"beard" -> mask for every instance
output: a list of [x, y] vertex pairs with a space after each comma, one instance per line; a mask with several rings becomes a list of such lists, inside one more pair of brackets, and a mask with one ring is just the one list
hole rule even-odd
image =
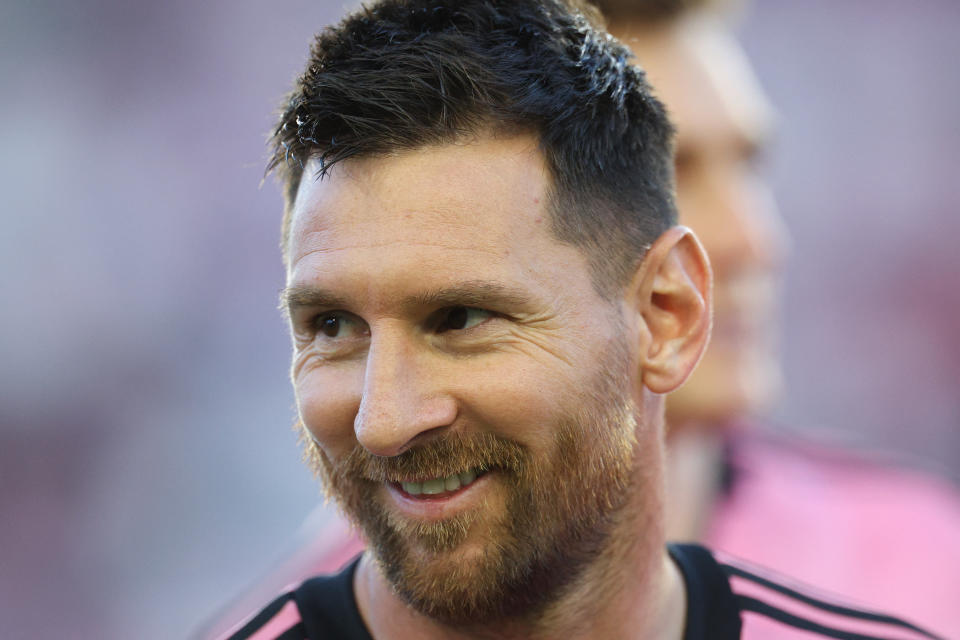
[[[613, 532], [633, 494], [637, 454], [636, 407], [626, 389], [628, 370], [625, 348], [608, 348], [596, 361], [602, 365], [569, 406], [559, 410], [554, 418], [553, 450], [535, 455], [518, 443], [489, 432], [447, 434], [390, 458], [374, 456], [358, 445], [343, 459], [334, 461], [306, 434], [307, 460], [324, 483], [327, 492], [364, 533], [376, 563], [397, 594], [421, 613], [443, 622], [463, 626], [515, 619], [534, 619], [559, 598], [610, 545]], [[494, 474], [503, 499], [488, 499], [478, 507], [433, 523], [400, 516], [383, 505], [385, 485], [413, 477], [442, 477], [474, 468]]]

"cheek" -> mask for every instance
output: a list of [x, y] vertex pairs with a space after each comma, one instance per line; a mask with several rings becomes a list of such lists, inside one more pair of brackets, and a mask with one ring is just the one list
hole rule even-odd
[[469, 415], [476, 418], [483, 427], [534, 451], [548, 450], [555, 446], [557, 424], [569, 411], [571, 403], [577, 394], [576, 385], [570, 382], [563, 367], [547, 367], [525, 358], [508, 358], [498, 366], [471, 377], [473, 384], [460, 390], [461, 408]]
[[299, 416], [307, 428], [330, 458], [336, 459], [349, 452], [356, 443], [354, 432], [354, 421], [359, 407], [362, 384], [362, 368], [356, 366], [324, 367], [301, 373], [293, 380]]

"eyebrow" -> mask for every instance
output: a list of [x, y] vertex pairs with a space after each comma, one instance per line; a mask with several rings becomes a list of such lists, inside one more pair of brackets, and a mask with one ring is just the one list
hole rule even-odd
[[[481, 307], [490, 306], [524, 307], [530, 304], [531, 296], [521, 289], [490, 281], [475, 280], [462, 282], [449, 287], [417, 293], [404, 298], [401, 303], [405, 308], [455, 306]], [[306, 307], [320, 307], [329, 309], [342, 308], [347, 309], [351, 306], [350, 299], [323, 288], [311, 285], [294, 285], [284, 289], [280, 295], [280, 309], [288, 314], [296, 309]]]
[[476, 280], [463, 282], [453, 286], [410, 296], [404, 299], [404, 305], [413, 307], [470, 306], [504, 305], [513, 306], [526, 306], [531, 300], [529, 293], [517, 288], [507, 286], [497, 282]]
[[294, 285], [285, 288], [281, 291], [279, 308], [288, 315], [292, 310], [305, 307], [339, 308], [348, 306], [347, 299], [322, 288], [309, 285]]

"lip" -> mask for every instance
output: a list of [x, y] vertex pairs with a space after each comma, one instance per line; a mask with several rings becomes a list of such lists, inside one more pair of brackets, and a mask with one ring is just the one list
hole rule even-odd
[[401, 513], [409, 518], [432, 522], [439, 521], [453, 516], [470, 509], [479, 506], [483, 492], [488, 490], [488, 486], [497, 472], [491, 469], [475, 479], [469, 486], [461, 488], [453, 492], [431, 495], [422, 495], [414, 496], [403, 491], [398, 484], [387, 483], [386, 488], [394, 507]]

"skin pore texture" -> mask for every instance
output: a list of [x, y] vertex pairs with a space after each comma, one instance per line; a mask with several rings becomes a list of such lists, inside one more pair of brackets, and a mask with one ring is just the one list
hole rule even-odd
[[[342, 162], [321, 180], [303, 180], [294, 206], [285, 297], [294, 341], [292, 376], [311, 461], [330, 493], [363, 530], [371, 544], [358, 569], [354, 586], [362, 617], [376, 638], [681, 638], [685, 608], [682, 579], [664, 549], [662, 396], [680, 385], [699, 360], [709, 333], [710, 273], [702, 248], [688, 229], [672, 227], [655, 242], [620, 297], [605, 300], [592, 285], [590, 265], [580, 249], [557, 241], [550, 231], [549, 177], [535, 137], [480, 134], [459, 142]], [[454, 483], [437, 490], [440, 477]]]
[[772, 196], [758, 170], [758, 159], [769, 142], [774, 113], [742, 50], [732, 34], [728, 18], [700, 8], [669, 22], [652, 25], [620, 18], [610, 21], [610, 31], [633, 50], [640, 65], [646, 70], [656, 95], [664, 102], [677, 129], [676, 175], [679, 221], [695, 230], [709, 255], [714, 275], [714, 326], [710, 344], [701, 363], [685, 385], [667, 398], [666, 418], [669, 431], [667, 539], [694, 540], [703, 538], [719, 486], [723, 433], [740, 417], [762, 414], [778, 396], [781, 380], [777, 338], [780, 271], [787, 252], [787, 235]]

